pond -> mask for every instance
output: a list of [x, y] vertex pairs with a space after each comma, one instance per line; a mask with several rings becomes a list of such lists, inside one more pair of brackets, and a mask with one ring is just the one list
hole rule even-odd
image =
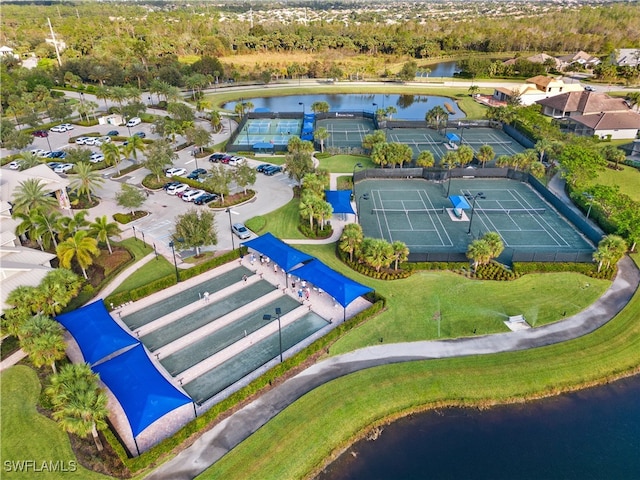
[[[392, 106], [398, 111], [392, 115], [392, 119], [415, 120], [424, 121], [426, 112], [438, 105], [448, 110], [445, 104], [449, 105], [454, 112], [448, 118], [453, 119], [460, 119], [466, 117], [452, 98], [428, 95], [374, 94], [311, 94], [309, 95], [293, 95], [267, 98], [259, 97], [245, 98], [244, 101], [250, 101], [255, 108], [265, 108], [273, 112], [302, 112], [304, 108], [307, 113], [311, 111], [311, 105], [315, 102], [328, 102], [331, 112], [356, 111], [365, 111], [370, 112], [376, 109], [385, 109]], [[237, 102], [225, 103], [222, 108], [233, 111]]]

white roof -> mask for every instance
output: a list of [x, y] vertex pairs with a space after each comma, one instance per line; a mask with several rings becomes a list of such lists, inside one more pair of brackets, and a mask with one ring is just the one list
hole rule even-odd
[[14, 190], [18, 187], [21, 182], [31, 178], [35, 178], [42, 181], [47, 191], [52, 192], [66, 188], [69, 184], [68, 180], [64, 179], [54, 172], [46, 164], [41, 164], [34, 167], [21, 171], [6, 169], [0, 169], [0, 199], [4, 202], [10, 201]]

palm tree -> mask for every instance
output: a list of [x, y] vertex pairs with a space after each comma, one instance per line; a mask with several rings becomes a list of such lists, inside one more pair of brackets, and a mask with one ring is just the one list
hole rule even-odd
[[447, 111], [441, 106], [437, 105], [427, 112], [425, 116], [425, 120], [428, 124], [434, 128], [439, 131], [442, 126], [446, 124], [449, 115]]
[[18, 308], [27, 308], [32, 313], [37, 313], [37, 303], [36, 301], [39, 294], [36, 287], [22, 285], [17, 287], [8, 294], [6, 301], [6, 303]]
[[457, 157], [460, 164], [463, 167], [472, 161], [474, 154], [473, 150], [470, 146], [466, 145], [461, 145], [457, 151]]
[[27, 238], [31, 241], [36, 241], [40, 246], [42, 251], [43, 249], [41, 237], [37, 233], [38, 224], [36, 223], [35, 219], [39, 212], [39, 210], [35, 209], [28, 213], [13, 213], [12, 218], [20, 220], [20, 222], [16, 227], [15, 234], [19, 237]]
[[113, 222], [109, 222], [107, 217], [106, 215], [96, 218], [94, 222], [89, 225], [89, 234], [96, 237], [97, 240], [101, 242], [106, 242], [110, 254], [113, 254], [112, 249], [110, 244], [109, 237], [118, 235], [122, 232], [117, 223]]
[[393, 260], [393, 256], [394, 254], [392, 246], [386, 240], [382, 239], [365, 238], [362, 247], [363, 258], [365, 262], [379, 272], [381, 268], [389, 265]]
[[485, 144], [480, 147], [475, 157], [481, 162], [483, 169], [486, 163], [491, 161], [495, 157], [495, 153], [493, 147]]
[[433, 167], [435, 163], [435, 159], [433, 153], [429, 150], [424, 150], [420, 152], [417, 158], [416, 162], [416, 166], [428, 168]]
[[315, 212], [318, 207], [319, 198], [310, 192], [306, 195], [304, 192], [300, 200], [299, 209], [301, 217], [305, 217], [309, 219], [310, 229], [313, 229], [313, 221], [315, 216]]
[[60, 240], [64, 240], [73, 235], [81, 229], [89, 225], [89, 222], [85, 218], [88, 213], [87, 209], [76, 212], [73, 216], [60, 216], [58, 223], [58, 233]]
[[617, 235], [607, 235], [599, 242], [597, 251], [593, 255], [593, 259], [598, 262], [598, 273], [604, 264], [608, 269], [611, 264], [617, 263], [625, 253], [627, 249], [627, 245], [624, 239]]
[[36, 178], [28, 178], [19, 184], [14, 194], [13, 203], [13, 212], [20, 213], [29, 213], [30, 210], [40, 207], [44, 209], [52, 209], [57, 206], [57, 200], [52, 196], [50, 192], [45, 189], [46, 185], [40, 180]]
[[127, 141], [128, 142], [126, 146], [124, 146], [123, 150], [126, 156], [130, 155], [137, 163], [138, 159], [138, 153], [145, 151], [145, 146], [144, 142], [142, 138], [134, 135], [128, 138]]
[[104, 156], [104, 160], [106, 165], [110, 166], [112, 165], [116, 166], [118, 177], [120, 174], [119, 165], [121, 158], [121, 153], [120, 149], [114, 142], [109, 142], [99, 146]]
[[58, 212], [54, 210], [47, 212], [37, 208], [34, 220], [36, 224], [36, 233], [45, 249], [49, 249], [51, 242], [53, 242], [55, 248], [57, 248], [57, 240], [56, 238], [59, 233], [59, 226], [62, 215]]
[[454, 169], [459, 160], [458, 157], [457, 152], [453, 151], [447, 151], [440, 161], [440, 165], [448, 170]]
[[6, 309], [5, 308], [3, 316], [0, 320], [2, 328], [3, 335], [6, 334], [17, 338], [22, 327], [33, 314], [29, 308], [22, 305], [23, 306]]
[[488, 245], [490, 250], [490, 254], [491, 258], [496, 258], [503, 252], [504, 248], [504, 244], [500, 235], [496, 232], [487, 232], [482, 238]]
[[88, 236], [88, 232], [83, 230], [79, 230], [74, 235], [58, 245], [56, 252], [60, 261], [60, 265], [64, 268], [70, 268], [72, 260], [75, 258], [81, 268], [84, 278], [88, 279], [86, 268], [93, 264], [93, 255], [97, 255], [99, 252], [97, 245], [97, 240]]
[[487, 264], [491, 258], [491, 248], [487, 241], [480, 239], [475, 240], [470, 244], [466, 253], [467, 258], [473, 261], [473, 265], [474, 269], [481, 265]]
[[39, 368], [45, 365], [51, 365], [54, 374], [57, 373], [55, 364], [56, 360], [62, 360], [65, 356], [66, 346], [63, 335], [62, 329], [59, 323], [44, 315], [39, 314], [32, 317], [21, 326], [20, 346], [27, 354], [34, 365]]
[[350, 261], [353, 262], [353, 255], [362, 243], [364, 238], [361, 226], [358, 224], [352, 223], [354, 224], [347, 224], [344, 228], [340, 238], [339, 248], [342, 251], [349, 254]]
[[78, 197], [79, 195], [86, 194], [88, 202], [92, 203], [91, 193], [95, 191], [98, 187], [104, 183], [104, 180], [100, 174], [92, 168], [91, 164], [83, 162], [76, 164], [75, 169], [76, 174], [69, 184], [72, 190], [77, 192]]
[[30, 152], [24, 152], [20, 153], [21, 163], [21, 168], [26, 169], [31, 168], [38, 165], [42, 163], [41, 159], [34, 154]]
[[98, 375], [92, 372], [88, 364], [69, 364], [64, 366], [59, 373], [50, 377], [50, 385], [45, 392], [50, 396], [54, 409], [53, 417], [67, 432], [76, 434], [81, 437], [86, 437], [90, 432], [99, 451], [103, 448], [98, 436], [98, 430], [104, 430], [107, 426], [105, 419], [108, 415], [107, 402], [107, 397], [98, 385]]
[[409, 253], [409, 249], [407, 248], [406, 244], [400, 241], [394, 241], [391, 245], [393, 252], [394, 260], [395, 264], [394, 269], [398, 271], [398, 263], [406, 261], [408, 258]]
[[217, 111], [212, 111], [210, 115], [210, 122], [214, 132], [219, 132], [222, 126], [220, 113]]
[[324, 152], [324, 143], [330, 136], [330, 134], [328, 130], [324, 127], [320, 127], [315, 131], [314, 136], [314, 140], [315, 140], [319, 142], [321, 147], [321, 152]]
[[500, 168], [508, 168], [511, 164], [511, 157], [507, 155], [502, 155], [497, 158], [496, 162], [496, 166]]
[[40, 284], [38, 288], [44, 297], [44, 301], [41, 307], [41, 312], [46, 315], [56, 315], [60, 313], [79, 292], [83, 282], [78, 276], [70, 270], [63, 268], [58, 268], [48, 272]]

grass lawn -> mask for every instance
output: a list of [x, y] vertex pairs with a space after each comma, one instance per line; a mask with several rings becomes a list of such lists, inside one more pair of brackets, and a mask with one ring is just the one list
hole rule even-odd
[[349, 332], [331, 347], [331, 355], [338, 354], [379, 343], [379, 339], [383, 338], [385, 343], [392, 343], [434, 339], [438, 338], [438, 322], [433, 320], [434, 312], [441, 311], [440, 338], [450, 338], [470, 336], [475, 333], [479, 335], [509, 331], [504, 322], [508, 316], [522, 314], [535, 327], [561, 319], [564, 312], [568, 317], [596, 301], [610, 285], [610, 281], [594, 279], [575, 273], [531, 274], [510, 282], [483, 281], [467, 279], [455, 273], [427, 271], [414, 273], [410, 278], [392, 281], [375, 280], [353, 272], [335, 257], [333, 245], [298, 245], [297, 248], [315, 256], [331, 267], [360, 282], [373, 288], [388, 299], [388, 309], [359, 327]]
[[[372, 427], [412, 412], [451, 405], [489, 405], [514, 402], [551, 395], [618, 376], [624, 373], [638, 372], [640, 343], [640, 290], [615, 319], [593, 333], [571, 341], [526, 351], [394, 364], [360, 371], [325, 384], [302, 397], [224, 457], [198, 478], [205, 479], [242, 479], [246, 478], [277, 479], [309, 478], [342, 449]], [[640, 255], [635, 255], [636, 262], [640, 261]]]
[[122, 283], [117, 287], [113, 293], [117, 293], [134, 289], [142, 286], [173, 273], [175, 269], [174, 265], [165, 259], [163, 256], [159, 255], [156, 260], [152, 260], [147, 263], [138, 269]]
[[129, 238], [117, 243], [127, 248], [134, 257], [136, 261], [141, 259], [150, 253], [153, 252], [153, 248], [147, 244], [141, 241], [137, 240], [133, 238]]
[[620, 192], [627, 194], [635, 201], [640, 201], [640, 170], [626, 165], [619, 165], [624, 169], [617, 171], [606, 167], [598, 176], [594, 183], [610, 186], [614, 186], [616, 185], [620, 187]]
[[[111, 478], [90, 471], [79, 465], [71, 448], [68, 435], [59, 428], [55, 422], [38, 413], [36, 407], [41, 385], [35, 372], [27, 366], [19, 365], [10, 368], [0, 374], [1, 394], [2, 399], [1, 406], [2, 427], [0, 431], [2, 464], [2, 478], [21, 479], [29, 480], [34, 478], [55, 480], [62, 478], [97, 479]], [[21, 471], [8, 471], [8, 462], [19, 462], [34, 461], [38, 469], [32, 468]], [[57, 465], [58, 471], [43, 471], [43, 462], [52, 469]], [[70, 470], [62, 473], [62, 468]]]
[[293, 198], [290, 202], [276, 210], [263, 216], [254, 217], [245, 222], [246, 226], [255, 233], [260, 235], [267, 232], [270, 232], [277, 237], [283, 239], [305, 239], [304, 235], [296, 228], [299, 224], [299, 199]]
[[352, 174], [354, 170], [354, 166], [358, 163], [360, 163], [364, 169], [372, 168], [376, 168], [376, 166], [371, 160], [369, 156], [357, 155], [334, 155], [327, 158], [323, 158], [319, 160], [320, 164], [320, 168], [328, 169], [332, 173], [347, 173]]

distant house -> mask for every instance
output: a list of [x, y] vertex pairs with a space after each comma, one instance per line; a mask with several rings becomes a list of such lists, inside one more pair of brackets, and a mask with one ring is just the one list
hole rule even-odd
[[591, 68], [601, 63], [601, 60], [597, 57], [591, 55], [583, 51], [580, 51], [574, 54], [556, 57], [560, 64], [560, 70], [565, 70], [573, 64], [578, 64], [583, 66], [587, 68]]
[[508, 102], [516, 95], [520, 97], [520, 101], [522, 105], [530, 105], [542, 99], [568, 92], [577, 91], [583, 91], [583, 87], [578, 84], [565, 84], [563, 80], [541, 75], [527, 79], [525, 84], [516, 84], [512, 87], [499, 87], [494, 90], [493, 99], [497, 101]]
[[540, 53], [526, 58], [526, 60], [532, 63], [547, 64], [554, 68], [558, 70], [560, 69], [562, 64], [561, 61], [554, 57], [544, 53]]
[[640, 64], [640, 49], [634, 49], [629, 48], [625, 49], [620, 49], [611, 55], [611, 59], [612, 63], [618, 66], [638, 67]]
[[542, 114], [556, 118], [563, 117], [573, 117], [581, 115], [586, 115], [604, 112], [628, 112], [629, 108], [624, 99], [618, 98], [614, 98], [602, 93], [583, 91], [576, 91], [558, 95], [540, 100], [536, 102], [542, 106]]
[[634, 112], [629, 111], [625, 112], [603, 112], [596, 114], [581, 115], [565, 118], [558, 121], [562, 130], [573, 133], [580, 136], [597, 136], [603, 139], [607, 138], [614, 139], [632, 139], [636, 138], [640, 129], [640, 115]]
[[19, 58], [18, 54], [14, 54], [14, 50], [11, 48], [7, 46], [4, 46], [0, 47], [0, 57], [8, 57]]

